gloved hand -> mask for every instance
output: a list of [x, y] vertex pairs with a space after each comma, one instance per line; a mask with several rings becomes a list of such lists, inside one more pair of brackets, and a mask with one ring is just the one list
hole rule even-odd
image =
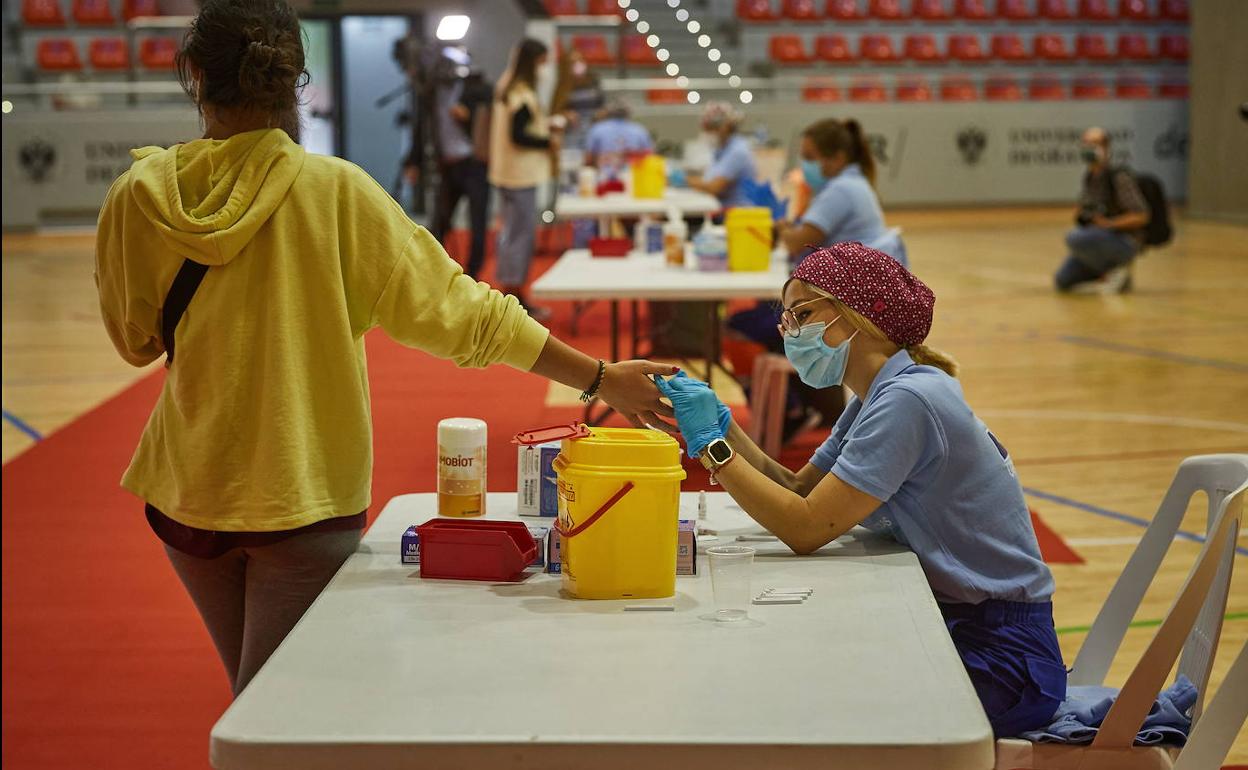
[[667, 176], [667, 182], [669, 186], [678, 188], [688, 186], [687, 174], [683, 168], [673, 166], [669, 168]]
[[659, 389], [672, 403], [679, 427], [691, 457], [698, 458], [709, 442], [726, 437], [727, 427], [731, 420], [731, 413], [706, 384], [689, 379], [683, 371], [666, 380], [655, 375], [655, 382]]
[[746, 179], [741, 181], [740, 185], [743, 193], [750, 201], [752, 205], [770, 209], [774, 220], [779, 221], [786, 217], [789, 199], [779, 200], [770, 182], [758, 182]]

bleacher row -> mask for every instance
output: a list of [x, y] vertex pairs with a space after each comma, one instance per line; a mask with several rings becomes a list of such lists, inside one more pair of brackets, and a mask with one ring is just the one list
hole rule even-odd
[[[68, 15], [62, 0], [22, 0], [22, 20], [26, 29], [37, 33], [33, 41], [35, 67], [39, 72], [54, 73], [88, 71], [99, 73], [127, 71], [135, 64], [147, 72], [166, 72], [173, 69], [178, 43], [173, 37], [148, 35], [136, 40], [125, 34], [125, 23], [141, 17], [160, 16], [158, 0], [121, 0], [115, 12], [114, 0], [69, 0]], [[55, 34], [60, 28], [74, 35], [66, 36]]]
[[[1025, 79], [1010, 75], [995, 75], [981, 79], [958, 75], [942, 77], [937, 85], [922, 75], [904, 75], [888, 78], [876, 76], [850, 79], [846, 87], [840, 79], [824, 77], [812, 78], [809, 84], [801, 88], [801, 100], [808, 103], [853, 102], [914, 102], [1023, 101], [1134, 99], [1171, 98], [1184, 100], [1190, 95], [1187, 81], [1173, 80], [1156, 81], [1137, 75], [1122, 75], [1113, 80], [1097, 75], [1083, 75], [1073, 78], [1042, 74]], [[647, 101], [656, 104], [683, 104], [687, 102], [687, 91], [679, 89], [655, 89], [647, 92]]]
[[[862, 0], [826, 0], [821, 11], [817, 0], [781, 0], [778, 5], [772, 0], [737, 0], [737, 17], [748, 22], [773, 22], [785, 19], [800, 21], [827, 19], [844, 22], [873, 20], [892, 21], [916, 20], [933, 22], [964, 21], [1028, 21], [1032, 20], [1109, 22], [1122, 21], [1154, 21], [1187, 22], [1189, 17], [1188, 0], [1156, 0], [1156, 10], [1145, 0], [1119, 0], [1116, 5], [1109, 0], [1079, 0], [1076, 9], [1070, 0], [997, 0], [991, 9], [987, 0], [912, 0], [908, 13], [900, 0], [869, 0], [864, 10]], [[617, 15], [620, 9], [616, 0], [546, 0], [545, 7], [552, 16]]]
[[[27, 27], [66, 27], [66, 18], [60, 0], [22, 0], [22, 20]], [[110, 0], [72, 0], [71, 16], [76, 25], [94, 27], [118, 25], [118, 19], [114, 13]], [[159, 15], [157, 0], [122, 0], [121, 9], [121, 21], [129, 21], [135, 18]]]
[[[84, 66], [76, 41], [71, 38], [43, 38], [37, 42], [35, 58], [37, 67], [44, 72], [72, 72], [84, 70]], [[89, 40], [87, 61], [93, 71], [106, 72], [128, 70], [131, 65], [129, 42], [125, 38], [102, 37]], [[176, 39], [165, 37], [149, 37], [138, 41], [139, 50], [138, 62], [144, 70], [155, 72], [172, 70], [178, 46]]]

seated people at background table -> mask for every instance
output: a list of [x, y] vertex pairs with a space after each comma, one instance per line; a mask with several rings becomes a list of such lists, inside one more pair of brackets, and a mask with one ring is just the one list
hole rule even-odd
[[[638, 426], [667, 410], [648, 374], [674, 369], [641, 361], [605, 365], [565, 345], [527, 315], [517, 300], [467, 277], [435, 240], [359, 167], [338, 158], [304, 152], [299, 140], [298, 88], [307, 75], [299, 19], [286, 0], [205, 0], [177, 55], [181, 82], [203, 116], [205, 136], [170, 148], [145, 147], [110, 189], [98, 219], [96, 277], [104, 326], [121, 357], [139, 367], [168, 354], [168, 375], [122, 484], [146, 504], [146, 518], [205, 622], [235, 693], [241, 692], [360, 541], [370, 500], [373, 451], [364, 335], [379, 326], [395, 341], [469, 368], [504, 364], [581, 389], [592, 388]], [[167, 337], [161, 321], [176, 303], [171, 297], [197, 264], [205, 271], [188, 311]]]
[[1082, 138], [1082, 152], [1087, 168], [1083, 179], [1076, 217], [1077, 227], [1066, 235], [1069, 254], [1055, 276], [1056, 287], [1063, 292], [1084, 284], [1102, 283], [1105, 288], [1121, 291], [1130, 290], [1130, 266], [1143, 247], [1144, 231], [1150, 220], [1150, 211], [1146, 201], [1132, 175], [1127, 169], [1110, 165], [1110, 137], [1102, 128], [1094, 127], [1086, 130]]
[[601, 179], [617, 179], [628, 163], [630, 157], [651, 152], [654, 146], [650, 133], [642, 124], [632, 120], [630, 107], [622, 100], [613, 100], [608, 105], [602, 119], [590, 126], [585, 147], [585, 165], [598, 168]]
[[757, 178], [757, 169], [753, 153], [748, 140], [737, 131], [744, 118], [743, 114], [725, 102], [710, 102], [705, 109], [701, 121], [701, 127], [713, 147], [713, 159], [711, 164], [701, 176], [688, 176], [688, 186], [718, 197], [724, 208], [752, 205], [740, 183], [744, 180], [753, 180]]
[[909, 546], [920, 561], [958, 651], [998, 738], [1047, 725], [1065, 695], [1066, 675], [1052, 618], [1053, 576], [1042, 560], [1023, 492], [1007, 450], [971, 410], [956, 377], [955, 361], [923, 344], [932, 323], [935, 298], [931, 290], [889, 255], [853, 242], [837, 244], [806, 257], [783, 288], [785, 351], [805, 382], [815, 388], [849, 387], [856, 396], [809, 463], [795, 473], [764, 454], [732, 419], [731, 413], [708, 387], [681, 374], [658, 383], [673, 405], [690, 455], [700, 459], [744, 511], [798, 554], [810, 554], [859, 525]]

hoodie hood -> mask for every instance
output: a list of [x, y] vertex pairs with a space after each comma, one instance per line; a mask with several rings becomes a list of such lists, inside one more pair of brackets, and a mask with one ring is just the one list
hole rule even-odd
[[246, 246], [277, 209], [302, 168], [306, 152], [281, 129], [260, 129], [221, 140], [201, 139], [167, 148], [145, 147], [131, 151], [134, 162], [130, 171], [132, 196], [135, 205], [161, 236], [161, 240], [177, 255], [212, 267], [228, 263]]

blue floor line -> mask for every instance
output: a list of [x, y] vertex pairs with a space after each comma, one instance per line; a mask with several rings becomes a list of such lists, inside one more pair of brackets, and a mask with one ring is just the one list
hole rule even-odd
[[20, 431], [35, 441], [42, 441], [43, 437], [38, 431], [22, 420], [6, 410], [0, 410], [4, 420], [11, 424]]
[[[1023, 487], [1024, 492], [1030, 495], [1053, 502], [1080, 510], [1127, 523], [1143, 528], [1147, 528], [1151, 522], [1141, 518], [1103, 508], [1027, 487]], [[1204, 544], [1207, 540], [1204, 536], [1178, 529], [1174, 537]], [[1241, 555], [1248, 556], [1248, 548], [1242, 547], [1236, 547], [1235, 552]]]
[[1231, 371], [1248, 373], [1248, 365], [1217, 359], [1204, 358], [1103, 340], [1087, 337], [1068, 335], [1058, 338], [1064, 342], [1116, 352], [1136, 355], [1191, 365], [1204, 366]]

